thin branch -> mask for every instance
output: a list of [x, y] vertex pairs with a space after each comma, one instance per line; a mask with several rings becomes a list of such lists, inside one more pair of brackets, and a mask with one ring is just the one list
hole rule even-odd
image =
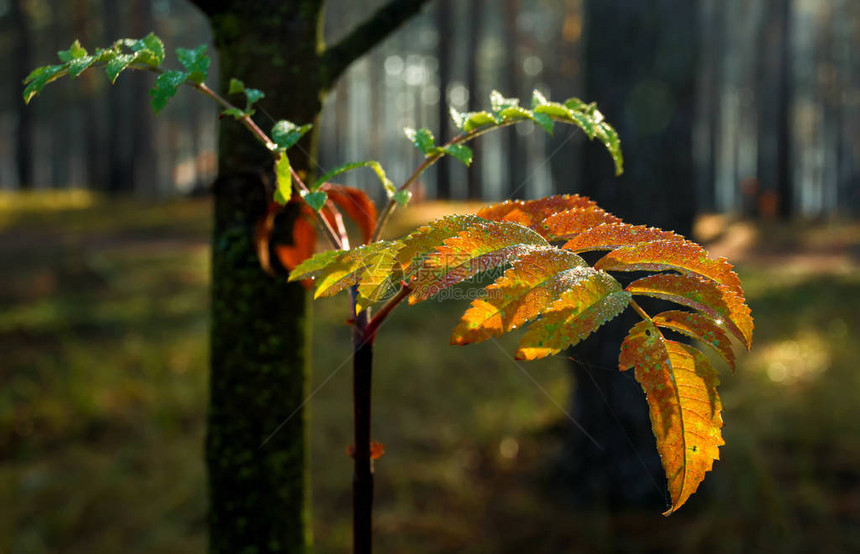
[[323, 88], [327, 89], [336, 82], [338, 78], [348, 66], [378, 44], [403, 23], [419, 11], [429, 0], [392, 0], [387, 4], [379, 9], [364, 22], [355, 28], [337, 44], [330, 48], [326, 49], [322, 55], [321, 62]]

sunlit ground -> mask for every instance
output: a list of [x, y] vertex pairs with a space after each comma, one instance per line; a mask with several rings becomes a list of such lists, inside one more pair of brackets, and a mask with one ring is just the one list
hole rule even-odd
[[[386, 455], [377, 462], [376, 542], [380, 552], [743, 551], [846, 552], [860, 549], [860, 374], [855, 361], [860, 315], [860, 224], [755, 225], [705, 217], [700, 230], [715, 252], [737, 262], [757, 322], [753, 352], [741, 357], [737, 374], [722, 372], [726, 445], [714, 471], [684, 509], [669, 519], [654, 513], [572, 512], [548, 499], [545, 475], [556, 458], [564, 420], [559, 408], [511, 361], [512, 340], [455, 349], [446, 343], [464, 303], [429, 303], [399, 310], [380, 332], [375, 378], [374, 437], [386, 444]], [[0, 197], [0, 518], [0, 552], [202, 552], [205, 547], [205, 496], [202, 451], [205, 413], [209, 203], [205, 200], [152, 204], [126, 202], [107, 204], [87, 195]], [[314, 382], [322, 385], [311, 402], [314, 467], [314, 523], [318, 552], [344, 552], [350, 540], [350, 460], [343, 450], [351, 443], [348, 351], [344, 298], [316, 303]], [[571, 384], [563, 360], [523, 366], [560, 405], [566, 405]], [[424, 207], [421, 215], [440, 215], [447, 208]]]

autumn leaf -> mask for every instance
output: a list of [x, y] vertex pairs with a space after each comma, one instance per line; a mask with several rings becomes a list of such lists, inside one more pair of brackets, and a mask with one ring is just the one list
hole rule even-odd
[[629, 284], [626, 288], [629, 293], [663, 299], [692, 308], [711, 318], [719, 326], [723, 326], [750, 349], [754, 324], [750, 311], [744, 302], [743, 296], [739, 296], [727, 287], [708, 279], [691, 274], [660, 274], [641, 278]]
[[657, 447], [667, 479], [673, 506], [663, 515], [669, 515], [681, 507], [696, 490], [707, 472], [712, 469], [713, 461], [719, 459], [719, 446], [724, 444], [720, 430], [723, 424], [720, 413], [722, 407], [716, 389], [719, 382], [713, 369], [703, 354], [694, 348], [665, 338], [651, 321], [644, 320], [633, 327], [622, 344], [619, 365], [621, 370], [635, 368], [635, 377], [645, 391]]
[[452, 334], [451, 343], [460, 345], [483, 341], [510, 331], [526, 323], [537, 316], [576, 282], [595, 273], [580, 256], [550, 247], [523, 254], [504, 275], [486, 288], [486, 297], [475, 299]]
[[[604, 223], [591, 227], [577, 234], [561, 247], [576, 252], [582, 252], [598, 250], [611, 250], [619, 247], [635, 245], [640, 243], [658, 240], [683, 240], [683, 237], [672, 232], [645, 226], [636, 226], [624, 223]], [[558, 221], [553, 221], [554, 226], [561, 227]], [[604, 216], [598, 215], [598, 219], [602, 220]]]
[[533, 360], [556, 354], [563, 349], [576, 344], [598, 329], [602, 325], [622, 312], [629, 303], [630, 294], [622, 289], [619, 283], [609, 275], [603, 272], [596, 272], [576, 281], [561, 297], [542, 313], [541, 319], [531, 325], [528, 331], [521, 340], [515, 355], [517, 359]]
[[521, 255], [540, 247], [549, 246], [540, 235], [528, 228], [514, 223], [484, 221], [444, 241], [424, 262], [422, 270], [416, 274], [410, 284], [412, 291], [409, 296], [409, 303], [413, 304], [428, 299], [442, 290], [502, 264], [509, 263]]
[[701, 275], [729, 288], [732, 292], [739, 296], [743, 295], [740, 281], [731, 264], [724, 258], [716, 260], [710, 258], [704, 248], [690, 241], [666, 240], [660, 240], [637, 245], [624, 247], [612, 251], [595, 263], [595, 268], [610, 271], [659, 271], [674, 270]]
[[680, 333], [710, 346], [722, 356], [734, 371], [735, 367], [735, 359], [729, 338], [723, 328], [714, 323], [713, 319], [696, 313], [677, 310], [661, 312], [652, 318], [655, 325]]
[[577, 195], [557, 195], [534, 200], [510, 200], [483, 208], [477, 212], [476, 216], [495, 221], [503, 221], [514, 222], [528, 227], [545, 237], [546, 230], [542, 223], [548, 217], [556, 213], [577, 208], [596, 207], [595, 202], [585, 197]]
[[328, 200], [348, 216], [357, 226], [361, 234], [363, 243], [368, 243], [373, 236], [376, 226], [377, 213], [376, 206], [364, 191], [354, 187], [326, 183], [320, 188], [328, 194]]
[[569, 239], [592, 228], [604, 224], [621, 223], [619, 218], [594, 205], [580, 208], [576, 208], [554, 214], [546, 218], [543, 223], [545, 237], [552, 239]]

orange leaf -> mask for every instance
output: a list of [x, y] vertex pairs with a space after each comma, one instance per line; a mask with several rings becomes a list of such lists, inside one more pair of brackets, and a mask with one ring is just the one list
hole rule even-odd
[[499, 336], [520, 326], [537, 316], [578, 280], [596, 273], [577, 255], [549, 247], [528, 253], [519, 258], [505, 274], [486, 288], [487, 297], [475, 299], [452, 334], [451, 343], [461, 345], [483, 341], [495, 336]]
[[693, 242], [676, 240], [659, 240], [632, 246], [622, 247], [607, 254], [593, 266], [598, 269], [621, 271], [655, 271], [676, 270], [701, 275], [727, 287], [738, 296], [744, 297], [740, 281], [731, 264], [724, 257], [716, 260], [710, 258], [704, 248]]
[[718, 325], [723, 325], [750, 349], [754, 325], [750, 310], [744, 303], [744, 299], [733, 292], [727, 287], [708, 279], [691, 274], [661, 274], [641, 278], [629, 284], [625, 289], [632, 294], [650, 296], [674, 302], [695, 309], [714, 319]]
[[575, 236], [565, 244], [561, 248], [579, 252], [598, 250], [611, 250], [619, 247], [632, 245], [657, 240], [683, 240], [683, 237], [672, 232], [645, 226], [636, 226], [624, 223], [607, 223], [590, 228]]
[[531, 229], [513, 223], [484, 221], [471, 228], [445, 240], [425, 261], [422, 270], [417, 272], [411, 284], [412, 290], [408, 300], [411, 305], [427, 299], [444, 289], [468, 279], [480, 273], [510, 262], [518, 256], [533, 250], [537, 247], [549, 246], [542, 237]]
[[328, 199], [348, 216], [358, 227], [361, 233], [363, 243], [368, 243], [371, 239], [376, 228], [377, 211], [375, 205], [365, 192], [355, 187], [326, 183], [322, 188], [328, 195]]
[[[292, 245], [278, 244], [273, 248], [281, 264], [290, 271], [294, 270], [298, 265], [312, 256], [315, 250], [317, 237], [315, 226], [307, 219], [311, 216], [310, 209], [303, 206], [302, 210], [294, 222], [292, 233]], [[314, 282], [310, 279], [304, 279], [301, 284], [306, 288], [312, 288]]]
[[574, 283], [573, 287], [563, 293], [558, 300], [543, 312], [541, 319], [532, 324], [521, 340], [515, 355], [516, 359], [533, 360], [556, 354], [565, 348], [576, 344], [598, 329], [602, 325], [622, 312], [629, 303], [630, 294], [623, 290], [615, 279], [603, 272], [597, 272]]
[[621, 223], [621, 219], [596, 206], [573, 209], [555, 214], [547, 218], [544, 222], [544, 233], [553, 239], [569, 239], [587, 230], [600, 225], [610, 223]]
[[[385, 448], [383, 443], [376, 441], [371, 441], [370, 446], [370, 456], [373, 461], [380, 458], [385, 454]], [[355, 453], [355, 448], [352, 444], [346, 447], [346, 451], [347, 455], [353, 458]]]
[[544, 236], [546, 231], [542, 224], [545, 219], [553, 214], [576, 208], [583, 208], [596, 206], [595, 202], [587, 198], [575, 194], [573, 195], [558, 195], [529, 201], [517, 200], [510, 200], [483, 208], [477, 212], [476, 216], [495, 221], [505, 221], [514, 222], [529, 227]]
[[674, 341], [666, 340], [652, 322], [645, 320], [634, 326], [622, 344], [619, 365], [622, 371], [635, 366], [635, 376], [646, 394], [653, 431], [668, 483], [672, 506], [664, 515], [669, 515], [681, 507], [696, 490], [707, 472], [712, 469], [713, 461], [719, 458], [719, 446], [724, 444], [720, 430], [723, 424], [720, 413], [722, 406], [716, 391], [719, 382], [714, 371], [703, 354], [694, 348]]
[[671, 310], [656, 315], [652, 319], [657, 326], [673, 330], [713, 347], [730, 365], [733, 371], [735, 370], [735, 358], [729, 339], [723, 328], [715, 324], [713, 319], [696, 313], [677, 310]]

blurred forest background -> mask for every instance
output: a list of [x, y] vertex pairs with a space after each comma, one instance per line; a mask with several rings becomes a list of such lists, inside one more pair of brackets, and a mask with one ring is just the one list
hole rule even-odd
[[[860, 202], [860, 4], [849, 0], [699, 0], [700, 49], [694, 133], [697, 202], [701, 211], [790, 216], [856, 215]], [[87, 72], [79, 82], [63, 81], [28, 109], [20, 100], [20, 82], [33, 67], [48, 63], [77, 36], [88, 47], [103, 45], [121, 36], [142, 36], [153, 29], [169, 46], [193, 46], [210, 40], [207, 20], [183, 0], [92, 1], [3, 0], [0, 5], [3, 30], [0, 47], [5, 86], [0, 94], [0, 189], [79, 188], [157, 198], [207, 189], [214, 176], [216, 108], [185, 91], [155, 120], [145, 109], [152, 76], [129, 73], [113, 88], [103, 76]], [[415, 165], [417, 154], [396, 130], [424, 125], [447, 137], [452, 133], [447, 106], [463, 111], [483, 108], [493, 87], [510, 96], [528, 98], [535, 88], [558, 100], [583, 93], [582, 0], [442, 0], [350, 69], [327, 101], [322, 124], [320, 164], [323, 169], [354, 159], [379, 159], [399, 178]], [[509, 134], [531, 135], [527, 141], [493, 133], [481, 142], [481, 163], [474, 172], [451, 165], [424, 178], [426, 198], [497, 200], [516, 189], [520, 198], [578, 191], [577, 133], [551, 139], [525, 125]], [[327, 35], [333, 42], [380, 1], [330, 1]], [[658, 82], [643, 82], [631, 99], [649, 102], [658, 127], [661, 111], [671, 113], [673, 99]], [[262, 123], [278, 114], [259, 114]], [[609, 113], [610, 122], [626, 115]]]
[[[575, 507], [553, 476], [570, 425], [559, 408], [568, 406], [573, 384], [566, 359], [519, 366], [493, 344], [460, 349], [445, 346], [463, 305], [427, 303], [401, 312], [379, 340], [380, 363], [375, 375], [374, 435], [386, 444], [387, 453], [377, 464], [376, 544], [383, 552], [625, 552], [860, 551], [860, 372], [855, 370], [860, 304], [860, 6], [857, 0], [695, 0], [698, 49], [692, 143], [696, 220], [694, 237], [737, 264], [757, 325], [753, 351], [740, 357], [737, 375], [722, 374], [726, 446], [699, 493], [676, 515]], [[0, 480], [0, 552], [203, 552], [206, 538], [206, 497], [202, 453], [206, 404], [210, 205], [207, 194], [215, 173], [217, 109], [184, 89], [156, 119], [147, 104], [152, 75], [127, 71], [113, 87], [99, 71], [52, 84], [27, 108], [21, 100], [21, 79], [35, 67], [49, 63], [77, 37], [90, 50], [120, 37], [157, 32], [170, 50], [210, 41], [206, 19], [184, 0], [0, 0]], [[425, 10], [348, 71], [324, 104], [319, 159], [322, 170], [352, 160], [379, 159], [395, 182], [404, 180], [420, 157], [400, 131], [405, 126], [428, 127], [447, 139], [453, 132], [447, 105], [462, 111], [486, 107], [491, 89], [527, 99], [535, 87], [556, 100], [586, 95], [586, 35], [585, 0], [433, 0]], [[553, 138], [525, 124], [480, 138], [473, 168], [443, 163], [425, 174], [415, 205], [394, 222], [393, 235], [450, 211], [474, 209], [476, 201], [585, 191], [582, 135], [560, 127]], [[333, 299], [315, 305], [312, 418], [314, 530], [318, 552], [345, 552], [350, 541], [350, 459], [343, 453], [351, 435], [348, 371], [340, 371], [349, 349], [343, 302]], [[665, 132], [675, 99], [657, 80], [632, 84], [629, 106], [605, 113], [612, 124], [639, 117], [646, 134]], [[334, 42], [383, 1], [329, 0], [326, 36]], [[379, 195], [378, 182], [358, 172], [346, 181]], [[256, 117], [265, 129], [280, 115], [260, 110]], [[684, 26], [669, 20], [651, 22], [669, 30]], [[613, 366], [593, 366], [590, 372], [616, 372]], [[635, 479], [651, 487], [646, 468]]]

